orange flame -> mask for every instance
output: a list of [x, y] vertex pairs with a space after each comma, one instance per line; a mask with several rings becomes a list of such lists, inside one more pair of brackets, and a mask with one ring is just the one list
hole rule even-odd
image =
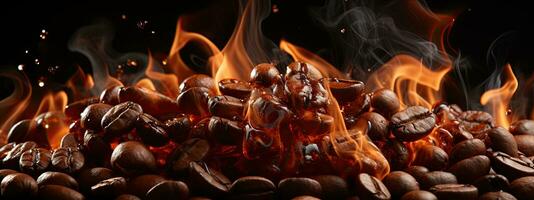
[[77, 65], [77, 69], [74, 75], [72, 75], [66, 83], [66, 85], [73, 93], [74, 101], [79, 99], [81, 98], [85, 98], [91, 96], [90, 91], [94, 86], [94, 83], [93, 78], [90, 74], [86, 74], [79, 65], [78, 67]]
[[15, 124], [20, 117], [24, 112], [30, 103], [31, 98], [32, 94], [32, 89], [26, 76], [17, 72], [8, 72], [4, 73], [0, 73], [0, 76], [4, 76], [9, 78], [13, 80], [15, 88], [13, 93], [9, 96], [1, 100], [0, 101], [0, 113], [3, 113], [0, 116], [0, 144], [5, 143], [7, 138], [7, 134], [13, 124]]
[[504, 127], [509, 127], [511, 120], [510, 121], [507, 114], [508, 112], [508, 106], [514, 94], [518, 87], [518, 81], [515, 76], [511, 67], [509, 64], [507, 64], [504, 71], [507, 79], [506, 83], [503, 84], [502, 87], [486, 91], [481, 97], [480, 101], [483, 106], [489, 107], [489, 109], [492, 114], [496, 119], [497, 125]]

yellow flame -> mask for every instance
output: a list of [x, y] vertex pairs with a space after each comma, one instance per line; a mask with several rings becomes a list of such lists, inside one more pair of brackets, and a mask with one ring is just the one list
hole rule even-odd
[[511, 65], [507, 64], [504, 70], [507, 81], [502, 87], [486, 91], [481, 97], [480, 100], [481, 104], [489, 108], [489, 109], [496, 120], [497, 125], [504, 127], [509, 127], [510, 121], [507, 116], [508, 106], [514, 94], [518, 87], [518, 81], [514, 74]]

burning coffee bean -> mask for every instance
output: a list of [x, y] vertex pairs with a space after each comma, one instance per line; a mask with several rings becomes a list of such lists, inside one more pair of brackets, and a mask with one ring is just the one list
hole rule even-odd
[[244, 110], [244, 105], [240, 99], [230, 96], [222, 95], [218, 95], [220, 96], [215, 96], [210, 98], [208, 102], [209, 111], [213, 116], [217, 116], [229, 119], [240, 119], [243, 114]]
[[433, 129], [436, 121], [435, 115], [425, 108], [420, 106], [411, 106], [406, 109], [395, 114], [391, 118], [391, 126], [395, 135], [395, 137], [402, 141], [414, 141], [424, 137], [430, 133]]
[[250, 74], [250, 82], [255, 86], [265, 87], [269, 87], [280, 79], [279, 75], [280, 73], [279, 72], [273, 64], [267, 63], [261, 63], [254, 67]]
[[112, 178], [101, 181], [95, 185], [91, 187], [91, 191], [94, 196], [101, 197], [109, 197], [114, 197], [122, 194], [126, 191], [127, 187], [127, 183], [125, 178], [123, 177], [114, 177], [116, 178]]
[[394, 92], [388, 89], [383, 88], [385, 89], [380, 89], [376, 91], [374, 91], [371, 97], [371, 106], [375, 111], [376, 112], [386, 117], [388, 117], [399, 111], [400, 107], [400, 103], [399, 100]]
[[254, 176], [246, 176], [240, 178], [233, 182], [230, 188], [231, 199], [240, 199], [263, 198], [267, 198], [271, 199], [273, 198], [276, 187], [270, 180], [262, 177]]
[[30, 199], [36, 196], [38, 190], [38, 186], [36, 181], [30, 176], [26, 174], [20, 173], [14, 173], [8, 175], [2, 179], [0, 186], [1, 190], [1, 197], [4, 199]]
[[217, 86], [215, 85], [215, 81], [209, 76], [202, 74], [196, 74], [191, 76], [190, 76], [184, 80], [182, 82], [179, 86], [179, 93], [184, 93], [185, 91], [195, 87], [202, 87], [207, 89], [213, 93], [216, 93], [217, 89]]
[[169, 200], [176, 200], [187, 199], [189, 194], [189, 190], [187, 185], [184, 183], [180, 181], [172, 181], [168, 180], [170, 181], [164, 181], [156, 185], [149, 190], [146, 194], [146, 198], [148, 199]]
[[112, 150], [110, 144], [105, 141], [103, 137], [91, 131], [87, 131], [84, 136], [84, 151], [86, 154], [89, 161], [94, 163], [101, 164], [109, 162], [109, 159], [111, 155]]
[[115, 177], [113, 171], [107, 168], [99, 167], [95, 167], [97, 168], [87, 168], [81, 171], [78, 176], [77, 179], [81, 190], [85, 193], [89, 193], [91, 189], [91, 186], [95, 185], [101, 181]]
[[523, 177], [515, 180], [511, 183], [510, 188], [510, 193], [514, 195], [517, 199], [522, 200], [534, 199], [534, 176], [526, 176], [528, 177]]
[[172, 140], [177, 143], [181, 143], [185, 141], [189, 136], [189, 134], [193, 125], [189, 117], [185, 116], [183, 117], [179, 117], [170, 119], [166, 121], [165, 120], [164, 127], [165, 129]]
[[369, 137], [373, 140], [383, 140], [389, 137], [389, 131], [388, 127], [389, 123], [383, 116], [377, 113], [373, 112], [367, 112], [363, 114], [362, 114], [356, 123], [357, 124], [363, 123], [359, 121], [367, 121], [371, 124], [370, 128], [367, 133]]
[[381, 146], [380, 150], [386, 159], [389, 161], [390, 167], [393, 170], [400, 170], [405, 169], [408, 165], [410, 161], [410, 154], [408, 149], [404, 143], [400, 142], [395, 139], [389, 139], [391, 140], [387, 140], [383, 146]]
[[75, 190], [72, 189], [64, 186], [58, 185], [44, 185], [39, 188], [38, 195], [38, 199], [47, 200], [85, 200], [85, 197], [80, 193]]
[[419, 182], [422, 189], [428, 189], [436, 185], [443, 184], [453, 184], [457, 183], [457, 179], [454, 174], [448, 172], [440, 171], [432, 171], [434, 172], [429, 172], [422, 177]]
[[235, 79], [224, 79], [220, 81], [219, 80], [218, 87], [219, 85], [219, 90], [222, 94], [235, 97], [241, 99], [245, 99], [249, 97], [252, 90], [252, 86], [247, 82], [242, 81]]
[[458, 118], [460, 122], [459, 127], [464, 130], [468, 131], [470, 133], [476, 138], [484, 140], [488, 132], [493, 128], [495, 123], [493, 117], [489, 113], [481, 111], [465, 111], [460, 114]]
[[25, 152], [29, 150], [37, 147], [36, 143], [31, 141], [27, 141], [29, 142], [20, 143], [14, 146], [6, 155], [2, 161], [3, 162], [3, 166], [6, 167], [14, 169], [18, 168], [21, 155]]
[[227, 193], [232, 182], [220, 172], [209, 167], [204, 163], [190, 162], [190, 168], [189, 185], [193, 192], [199, 194], [210, 196], [217, 196], [222, 195]]
[[458, 161], [478, 155], [484, 155], [486, 152], [486, 148], [484, 142], [479, 139], [470, 139], [461, 142], [455, 145], [451, 151], [450, 155], [450, 159], [451, 163], [455, 163]]
[[64, 148], [60, 148], [55, 150], [52, 155], [52, 165], [55, 169], [63, 172], [72, 173], [78, 172], [84, 165], [85, 163], [85, 158], [83, 154], [76, 148], [68, 147]]
[[154, 116], [161, 116], [171, 114], [176, 114], [179, 110], [178, 106], [174, 100], [160, 93], [147, 89], [139, 87], [125, 87], [120, 90], [119, 95], [120, 102], [126, 102], [130, 101], [139, 104], [143, 108], [143, 112], [147, 113]]
[[142, 144], [138, 142], [134, 141], [127, 141], [119, 144], [113, 151], [111, 158], [111, 165], [113, 169], [123, 174], [128, 176], [132, 176], [139, 175], [155, 171], [156, 167], [156, 161], [152, 153]]
[[518, 148], [514, 138], [512, 134], [511, 134], [505, 129], [501, 127], [497, 127], [490, 130], [488, 134], [491, 144], [493, 151], [500, 151], [509, 155], [513, 157], [518, 157]]
[[175, 149], [169, 156], [167, 160], [167, 164], [171, 174], [171, 176], [183, 176], [189, 167], [191, 162], [201, 161], [209, 151], [210, 147], [208, 142], [204, 140], [196, 138], [192, 138], [194, 139], [187, 140], [182, 146]]
[[129, 190], [132, 192], [130, 193], [140, 197], [144, 197], [149, 190], [156, 185], [166, 180], [164, 177], [157, 175], [148, 174], [144, 175], [138, 176], [130, 180], [127, 185]]
[[57, 185], [64, 186], [70, 188], [74, 190], [78, 190], [79, 186], [77, 181], [74, 178], [67, 174], [59, 172], [52, 172], [48, 171], [50, 172], [45, 172], [40, 175], [37, 179], [36, 181], [39, 186], [48, 185]]
[[116, 137], [127, 133], [133, 129], [135, 125], [135, 122], [138, 116], [142, 114], [143, 111], [140, 105], [132, 102], [125, 102], [117, 105], [111, 108], [102, 118], [101, 124], [106, 134], [110, 137]]
[[80, 119], [80, 113], [82, 113], [85, 108], [91, 105], [99, 102], [99, 99], [96, 97], [91, 97], [93, 98], [84, 99], [74, 102], [65, 106], [65, 110], [64, 111], [66, 116], [72, 120], [76, 120]]
[[436, 185], [431, 188], [430, 187], [430, 192], [434, 193], [440, 200], [455, 200], [459, 199], [468, 200], [473, 200], [477, 199], [478, 195], [478, 193], [477, 188], [471, 185], [455, 184], [439, 184], [441, 185]]
[[209, 116], [209, 112], [208, 103], [209, 99], [214, 93], [206, 88], [202, 87], [195, 87], [187, 90], [181, 93], [177, 98], [177, 102], [179, 110], [186, 114], [190, 114], [202, 117]]
[[363, 82], [355, 80], [351, 80], [334, 78], [327, 78], [328, 85], [332, 94], [339, 103], [339, 104], [343, 105], [346, 103], [354, 101], [361, 95], [365, 87], [365, 85]]
[[164, 124], [155, 118], [150, 115], [143, 113], [137, 119], [136, 126], [137, 134], [141, 139], [144, 143], [151, 146], [160, 147], [168, 143], [169, 139], [167, 132], [164, 128]]
[[494, 152], [491, 156], [491, 162], [492, 168], [498, 173], [506, 176], [510, 180], [514, 180], [521, 177], [528, 176], [534, 176], [534, 166], [529, 165], [521, 159], [512, 157], [509, 155], [502, 152]]
[[421, 190], [417, 190], [409, 192], [402, 196], [401, 200], [438, 200], [438, 198], [432, 193], [427, 191]]
[[28, 150], [21, 154], [19, 164], [21, 171], [22, 172], [35, 175], [44, 172], [49, 167], [51, 160], [51, 154], [49, 150], [42, 148], [33, 148]]
[[289, 98], [289, 102], [292, 107], [298, 110], [303, 110], [309, 109], [316, 106], [320, 104], [319, 102], [316, 102], [317, 98], [314, 94], [314, 88], [310, 80], [305, 73], [295, 73], [290, 75], [286, 74], [285, 83], [285, 87], [284, 92]]
[[479, 194], [483, 194], [489, 192], [496, 192], [502, 190], [508, 191], [510, 183], [506, 177], [502, 175], [496, 174], [489, 174], [476, 179], [473, 183], [473, 185], [478, 188]]
[[93, 104], [84, 109], [82, 113], [79, 115], [81, 116], [80, 120], [80, 124], [82, 128], [91, 130], [98, 131], [102, 130], [102, 126], [101, 124], [102, 118], [111, 108], [111, 106], [107, 104], [97, 103], [99, 104]]
[[483, 155], [478, 155], [460, 161], [450, 167], [448, 170], [455, 175], [460, 183], [470, 183], [480, 177], [487, 174], [490, 170], [490, 160], [487, 156]]
[[312, 65], [308, 63], [302, 62], [296, 61], [298, 62], [293, 62], [286, 67], [286, 76], [289, 76], [298, 73], [303, 73], [312, 80], [319, 80], [324, 77], [323, 76], [321, 72], [316, 68]]
[[217, 142], [228, 145], [238, 145], [242, 143], [242, 139], [244, 135], [244, 127], [239, 122], [230, 120], [224, 118], [216, 117], [211, 117], [209, 122], [208, 129]]
[[405, 194], [411, 191], [418, 190], [419, 190], [419, 185], [415, 178], [409, 174], [405, 172], [401, 171], [393, 171], [388, 174], [382, 181], [384, 184], [388, 189], [394, 199], [400, 198], [401, 197]]
[[287, 178], [280, 181], [278, 185], [278, 194], [280, 199], [291, 199], [295, 197], [300, 196], [307, 195], [317, 197], [321, 197], [321, 193], [322, 189], [320, 183], [315, 180], [308, 178]]
[[517, 135], [534, 135], [534, 121], [532, 120], [520, 120], [515, 122], [510, 125], [509, 130], [512, 134]]
[[356, 188], [358, 196], [364, 199], [374, 199], [387, 200], [391, 199], [391, 195], [387, 187], [378, 179], [377, 178], [365, 173], [362, 173], [357, 176], [356, 181]]
[[412, 164], [415, 165], [419, 165], [427, 167], [431, 171], [444, 169], [447, 166], [448, 162], [448, 156], [446, 152], [442, 149], [436, 146], [430, 145], [422, 145], [416, 150], [416, 154], [415, 159]]
[[519, 151], [523, 153], [527, 156], [534, 156], [534, 134], [532, 135], [518, 135], [514, 136], [515, 142], [517, 143], [518, 149]]
[[100, 102], [103, 103], [111, 105], [116, 105], [120, 103], [119, 100], [119, 94], [120, 90], [124, 87], [120, 86], [115, 86], [107, 88], [103, 91], [102, 92], [100, 96]]
[[304, 113], [297, 119], [292, 122], [300, 132], [306, 135], [322, 135], [329, 132], [334, 125], [334, 119], [332, 116], [316, 112], [310, 111], [304, 111]]
[[486, 193], [478, 198], [478, 200], [517, 200], [514, 196], [506, 192], [500, 191], [496, 191], [498, 192], [490, 192]]

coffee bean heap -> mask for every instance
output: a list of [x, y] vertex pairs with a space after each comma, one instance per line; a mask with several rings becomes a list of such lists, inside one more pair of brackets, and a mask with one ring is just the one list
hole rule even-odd
[[[21, 120], [10, 129], [7, 141], [0, 149], [0, 199], [269, 199], [401, 199], [405, 200], [428, 199], [534, 199], [534, 121], [522, 120], [515, 122], [509, 127], [498, 127], [490, 114], [480, 111], [462, 111], [458, 106], [440, 103], [431, 108], [419, 106], [402, 106], [395, 93], [387, 89], [370, 90], [360, 81], [323, 77], [319, 70], [306, 63], [295, 62], [287, 66], [286, 73], [281, 73], [272, 64], [260, 64], [252, 70], [249, 81], [226, 79], [216, 82], [209, 76], [198, 74], [185, 79], [179, 87], [179, 95], [174, 99], [152, 90], [133, 86], [116, 86], [104, 90], [98, 98], [89, 98], [69, 104], [63, 112], [46, 112], [33, 119]], [[380, 162], [363, 153], [354, 155], [354, 140], [367, 142], [386, 158], [391, 169], [389, 174], [379, 174]], [[347, 138], [335, 138], [331, 133], [340, 122], [335, 120], [340, 111], [347, 130]], [[60, 124], [70, 124], [69, 133], [63, 136], [53, 135], [61, 130]]]

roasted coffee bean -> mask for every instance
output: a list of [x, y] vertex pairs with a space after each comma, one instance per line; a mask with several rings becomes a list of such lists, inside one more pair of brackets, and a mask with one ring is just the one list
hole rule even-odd
[[214, 93], [216, 93], [217, 89], [214, 79], [209, 76], [202, 74], [195, 74], [191, 76], [190, 76], [184, 80], [182, 82], [179, 86], [179, 93], [183, 93], [187, 90], [196, 87], [202, 87], [207, 89]]
[[231, 186], [229, 191], [232, 196], [236, 196], [243, 197], [247, 195], [251, 196], [253, 195], [270, 193], [271, 196], [276, 188], [276, 186], [270, 180], [262, 177], [256, 176], [246, 176], [240, 178], [233, 182]]
[[450, 121], [456, 120], [461, 113], [463, 112], [459, 106], [455, 104], [450, 105], [445, 102], [439, 102], [433, 106], [432, 111], [436, 116], [437, 118], [437, 122], [439, 122], [439, 124], [446, 123]]
[[149, 190], [154, 186], [166, 180], [164, 177], [157, 175], [149, 174], [145, 174], [147, 175], [141, 175], [134, 178], [129, 181], [127, 185], [128, 189], [130, 193], [140, 197], [144, 197]]
[[276, 67], [272, 64], [268, 63], [261, 63], [254, 67], [250, 74], [250, 82], [251, 82], [253, 86], [262, 87], [269, 87], [280, 79], [279, 72]]
[[238, 145], [242, 143], [242, 139], [244, 136], [244, 126], [237, 121], [234, 121], [223, 118], [213, 116], [210, 119], [208, 127], [208, 130], [218, 143], [229, 145]]
[[387, 160], [389, 161], [390, 167], [393, 170], [400, 170], [405, 169], [408, 165], [410, 161], [410, 153], [408, 149], [404, 143], [400, 142], [395, 139], [390, 139], [386, 141], [384, 145], [379, 148], [382, 153]]
[[93, 104], [86, 107], [80, 115], [81, 116], [80, 120], [80, 124], [82, 128], [91, 130], [98, 131], [102, 130], [102, 126], [101, 124], [102, 118], [111, 108], [111, 106], [107, 104], [97, 103], [98, 104]]
[[331, 131], [334, 124], [334, 118], [329, 115], [311, 111], [304, 111], [302, 115], [297, 119], [292, 122], [300, 133], [307, 135], [322, 135]]
[[503, 190], [507, 191], [509, 187], [510, 184], [508, 180], [505, 176], [497, 174], [489, 174], [476, 179], [473, 183], [473, 185], [478, 188], [479, 194], [483, 194], [487, 192], [494, 192], [498, 191]]
[[202, 117], [209, 116], [208, 102], [210, 98], [214, 93], [206, 88], [202, 87], [195, 87], [187, 90], [181, 93], [177, 98], [177, 102], [179, 110], [184, 113], [198, 116]]
[[189, 136], [189, 134], [193, 125], [190, 118], [186, 116], [182, 117], [179, 117], [166, 120], [164, 124], [164, 128], [165, 128], [169, 136], [173, 141], [177, 143], [181, 143], [185, 141]]
[[33, 148], [28, 150], [21, 154], [20, 158], [19, 165], [21, 172], [22, 172], [35, 175], [44, 172], [49, 166], [51, 162], [51, 153], [49, 150], [42, 148]]
[[111, 165], [113, 169], [119, 172], [128, 176], [132, 176], [144, 174], [149, 173], [155, 171], [156, 167], [156, 161], [152, 153], [142, 144], [138, 142], [134, 141], [128, 141], [119, 144], [113, 151], [111, 158]]
[[311, 196], [305, 195], [303, 196], [298, 196], [291, 199], [292, 200], [320, 200], [319, 198]]
[[419, 147], [416, 151], [416, 155], [415, 159], [412, 164], [415, 165], [419, 165], [427, 167], [428, 169], [432, 171], [444, 169], [447, 166], [448, 162], [448, 156], [446, 152], [442, 149], [436, 146], [430, 145], [424, 145]]
[[127, 187], [127, 183], [125, 178], [123, 177], [115, 177], [98, 182], [97, 184], [91, 187], [91, 192], [94, 196], [101, 197], [114, 197], [122, 194], [126, 192]]
[[212, 138], [210, 138], [211, 134], [208, 129], [210, 120], [212, 120], [209, 118], [203, 118], [203, 119], [199, 121], [192, 127], [190, 132], [189, 134], [189, 138], [197, 138], [209, 140]]
[[17, 171], [10, 169], [0, 169], [0, 183], [3, 179], [3, 178], [10, 174], [18, 173]]
[[417, 190], [409, 192], [402, 196], [401, 200], [438, 200], [438, 198], [432, 193], [427, 191], [421, 190]]
[[362, 173], [357, 176], [356, 181], [356, 189], [358, 196], [364, 199], [374, 199], [387, 200], [391, 199], [391, 195], [387, 187], [378, 179], [377, 178], [365, 173]]
[[489, 113], [481, 111], [465, 111], [460, 114], [458, 118], [460, 122], [459, 127], [464, 130], [468, 131], [470, 133], [476, 138], [484, 140], [488, 132], [494, 127], [495, 123], [494, 119]]
[[29, 150], [37, 147], [36, 143], [31, 141], [27, 141], [29, 142], [20, 143], [14, 146], [7, 154], [3, 159], [3, 163], [4, 167], [6, 167], [14, 169], [18, 168], [21, 155], [25, 152]]
[[48, 185], [57, 185], [64, 186], [70, 188], [74, 190], [78, 190], [79, 186], [77, 181], [74, 178], [67, 174], [59, 172], [53, 172], [50, 171], [42, 173], [36, 180], [39, 186]]
[[4, 199], [30, 199], [36, 196], [38, 190], [38, 186], [36, 181], [30, 176], [26, 174], [20, 173], [14, 173], [8, 175], [2, 179], [0, 186], [1, 190], [1, 197]]
[[209, 110], [212, 115], [234, 120], [241, 119], [244, 111], [244, 106], [243, 102], [239, 99], [231, 96], [223, 95], [217, 95], [219, 96], [214, 96], [209, 99], [208, 104]]
[[163, 146], [168, 143], [169, 139], [168, 133], [164, 128], [164, 124], [155, 118], [150, 115], [143, 113], [137, 119], [136, 126], [137, 134], [145, 144], [152, 146], [159, 147]]
[[222, 94], [235, 97], [241, 99], [245, 99], [249, 97], [252, 90], [252, 87], [248, 82], [242, 81], [235, 79], [224, 79], [218, 82], [218, 84], [219, 90]]
[[205, 140], [194, 138], [192, 139], [188, 140], [181, 146], [175, 149], [169, 156], [167, 160], [167, 164], [170, 171], [171, 175], [175, 176], [179, 176], [183, 175], [187, 171], [191, 164], [189, 163], [202, 160], [207, 153], [208, 153], [210, 148], [209, 143]]
[[73, 173], [77, 172], [84, 166], [85, 162], [85, 158], [82, 152], [80, 152], [77, 148], [67, 147], [65, 148], [61, 148], [54, 150], [52, 157], [52, 164], [53, 168], [59, 171], [65, 172], [68, 173]]
[[419, 183], [421, 183], [423, 178], [429, 171], [426, 167], [422, 166], [413, 165], [403, 170], [413, 176]]
[[82, 134], [81, 138], [77, 138], [80, 136], [73, 134], [75, 133], [69, 133], [65, 135], [64, 135], [61, 140], [60, 144], [60, 148], [65, 148], [69, 147], [73, 148], [77, 148], [80, 146], [80, 142], [83, 142], [83, 136]]
[[147, 199], [170, 200], [183, 200], [187, 199], [189, 194], [189, 190], [188, 186], [184, 183], [180, 181], [174, 181], [170, 180], [168, 181], [164, 181], [158, 184], [153, 187], [146, 193], [146, 197]]
[[486, 149], [485, 145], [483, 141], [479, 139], [471, 139], [460, 142], [454, 146], [450, 153], [450, 159], [451, 163], [455, 163], [458, 161], [478, 155], [483, 155], [486, 153]]
[[299, 72], [290, 75], [286, 74], [284, 92], [289, 98], [289, 103], [294, 109], [299, 110], [306, 110], [314, 108], [318, 108], [326, 104], [325, 95], [321, 95], [317, 93], [322, 85], [316, 82], [312, 82], [308, 76], [305, 73]]
[[315, 180], [308, 178], [287, 178], [280, 181], [278, 185], [278, 195], [280, 199], [291, 199], [295, 197], [300, 196], [307, 195], [317, 197], [321, 197], [321, 193], [322, 189], [320, 183]]
[[517, 199], [521, 200], [525, 200], [530, 199], [528, 200], [534, 199], [534, 176], [526, 176], [528, 177], [523, 177], [515, 180], [511, 182], [510, 189], [510, 193], [514, 195]]
[[325, 199], [345, 199], [349, 197], [349, 188], [347, 182], [342, 178], [338, 176], [332, 175], [318, 175], [320, 176], [316, 176], [312, 177], [312, 178], [320, 183], [322, 190], [322, 198]]
[[66, 116], [72, 120], [76, 120], [80, 119], [80, 113], [82, 113], [85, 108], [93, 104], [98, 103], [99, 103], [99, 98], [97, 97], [93, 97], [89, 98], [76, 101], [65, 106], [65, 110], [64, 111]]
[[88, 162], [92, 162], [98, 164], [103, 164], [109, 162], [109, 159], [111, 155], [112, 151], [111, 147], [109, 143], [105, 141], [103, 137], [97, 134], [90, 131], [87, 131], [84, 136], [84, 152], [85, 152], [87, 156]]
[[3, 164], [3, 160], [11, 151], [16, 145], [17, 144], [13, 142], [5, 144], [1, 147], [0, 148], [0, 164]]
[[414, 190], [419, 190], [419, 184], [414, 177], [407, 173], [402, 171], [393, 171], [388, 174], [382, 181], [383, 183], [388, 189], [391, 194], [391, 196], [395, 199], [402, 197], [404, 194]]
[[292, 114], [288, 107], [282, 104], [278, 98], [269, 94], [263, 94], [257, 97], [250, 97], [247, 113], [249, 118], [249, 123], [255, 128], [269, 128], [278, 127], [282, 124], [288, 122]]
[[466, 200], [473, 200], [477, 199], [478, 195], [478, 193], [477, 188], [471, 185], [457, 184], [439, 184], [441, 185], [436, 185], [432, 187], [429, 191], [436, 195], [440, 200], [455, 200], [459, 199]]
[[116, 137], [127, 133], [133, 129], [135, 125], [135, 122], [138, 116], [142, 114], [143, 110], [139, 104], [132, 102], [125, 102], [117, 105], [111, 108], [102, 118], [101, 124], [108, 138], [109, 137]]
[[377, 113], [373, 112], [366, 112], [359, 117], [358, 122], [355, 123], [360, 125], [361, 121], [365, 121], [369, 122], [371, 126], [367, 133], [369, 137], [373, 140], [383, 140], [387, 138], [388, 138], [389, 134], [389, 128], [388, 130], [389, 122], [383, 116]]
[[495, 151], [500, 151], [509, 155], [513, 157], [518, 157], [518, 148], [514, 138], [512, 134], [510, 133], [505, 129], [501, 127], [497, 127], [492, 129], [491, 129], [488, 134], [489, 138], [491, 142], [491, 148]]
[[374, 112], [380, 113], [382, 116], [389, 117], [400, 110], [400, 103], [398, 98], [396, 94], [392, 91], [384, 88], [385, 89], [380, 89], [373, 92], [371, 98], [371, 106], [374, 110]]
[[461, 128], [460, 127], [460, 122], [458, 121], [451, 121], [440, 124], [439, 128], [444, 129], [450, 133], [453, 137], [453, 143], [456, 144], [463, 141], [474, 138], [472, 134], [465, 130]]
[[47, 200], [85, 200], [85, 198], [82, 194], [77, 191], [67, 187], [59, 185], [44, 185], [39, 188], [38, 193], [38, 199]]
[[532, 135], [518, 135], [514, 136], [514, 138], [517, 144], [518, 148], [519, 151], [525, 154], [525, 156], [534, 156], [534, 134]]
[[515, 122], [510, 125], [509, 130], [512, 134], [517, 135], [534, 135], [534, 120], [520, 120]]
[[303, 73], [312, 80], [319, 80], [324, 77], [323, 76], [321, 72], [316, 68], [312, 65], [308, 63], [302, 62], [296, 61], [298, 62], [293, 62], [286, 67], [286, 76], [290, 76], [297, 73]]
[[159, 116], [178, 113], [179, 109], [178, 106], [174, 100], [158, 92], [150, 90], [145, 88], [139, 87], [126, 87], [121, 89], [119, 93], [119, 99], [121, 103], [130, 101], [139, 104], [143, 108], [143, 112], [149, 114], [153, 116]]
[[369, 112], [370, 110], [370, 104], [371, 98], [369, 93], [364, 93], [359, 96], [355, 101], [349, 102], [346, 104], [342, 106], [342, 110], [345, 117], [352, 116], [358, 116], [362, 114], [362, 113]]
[[208, 196], [216, 196], [223, 195], [227, 193], [231, 185], [231, 181], [220, 172], [209, 167], [204, 163], [191, 162], [190, 165], [189, 187], [193, 190], [194, 193], [200, 194]]
[[512, 157], [509, 155], [502, 152], [494, 152], [491, 156], [491, 163], [492, 167], [496, 172], [505, 176], [510, 180], [514, 180], [521, 177], [528, 176], [534, 176], [534, 166], [529, 165], [520, 159]]
[[433, 130], [436, 121], [435, 117], [437, 117], [427, 109], [421, 106], [411, 106], [402, 111], [394, 114], [391, 118], [391, 125], [394, 134], [396, 138], [402, 141], [414, 141], [422, 138], [427, 135]]
[[346, 103], [354, 101], [361, 95], [365, 87], [365, 85], [363, 82], [355, 80], [351, 80], [334, 78], [327, 78], [326, 80], [332, 94], [336, 99], [339, 103], [340, 105], [344, 105]]
[[495, 192], [489, 192], [482, 195], [477, 199], [479, 200], [517, 200], [514, 196], [506, 192], [501, 191], [497, 191]]
[[18, 122], [12, 126], [8, 133], [7, 138], [7, 142], [10, 143], [12, 142], [19, 143], [27, 141], [28, 135], [30, 135], [34, 132], [37, 125], [36, 120], [26, 119]]
[[111, 105], [116, 105], [120, 103], [119, 100], [119, 94], [120, 90], [124, 87], [120, 86], [115, 86], [107, 88], [103, 91], [102, 92], [100, 96], [100, 102], [103, 103]]
[[123, 194], [114, 199], [117, 200], [140, 200], [142, 199], [134, 195], [127, 194]]
[[115, 177], [113, 171], [107, 168], [99, 167], [95, 167], [97, 168], [87, 168], [81, 171], [78, 176], [77, 178], [80, 188], [83, 193], [89, 193], [91, 189], [91, 186], [95, 185], [101, 181], [114, 177]]
[[428, 189], [435, 185], [444, 184], [453, 184], [457, 183], [457, 179], [454, 174], [448, 172], [440, 171], [433, 171], [427, 173], [419, 180], [420, 186], [423, 189]]
[[454, 174], [457, 178], [460, 183], [470, 183], [482, 176], [487, 174], [490, 170], [490, 160], [487, 156], [483, 155], [478, 155], [460, 161], [450, 167], [448, 171]]

